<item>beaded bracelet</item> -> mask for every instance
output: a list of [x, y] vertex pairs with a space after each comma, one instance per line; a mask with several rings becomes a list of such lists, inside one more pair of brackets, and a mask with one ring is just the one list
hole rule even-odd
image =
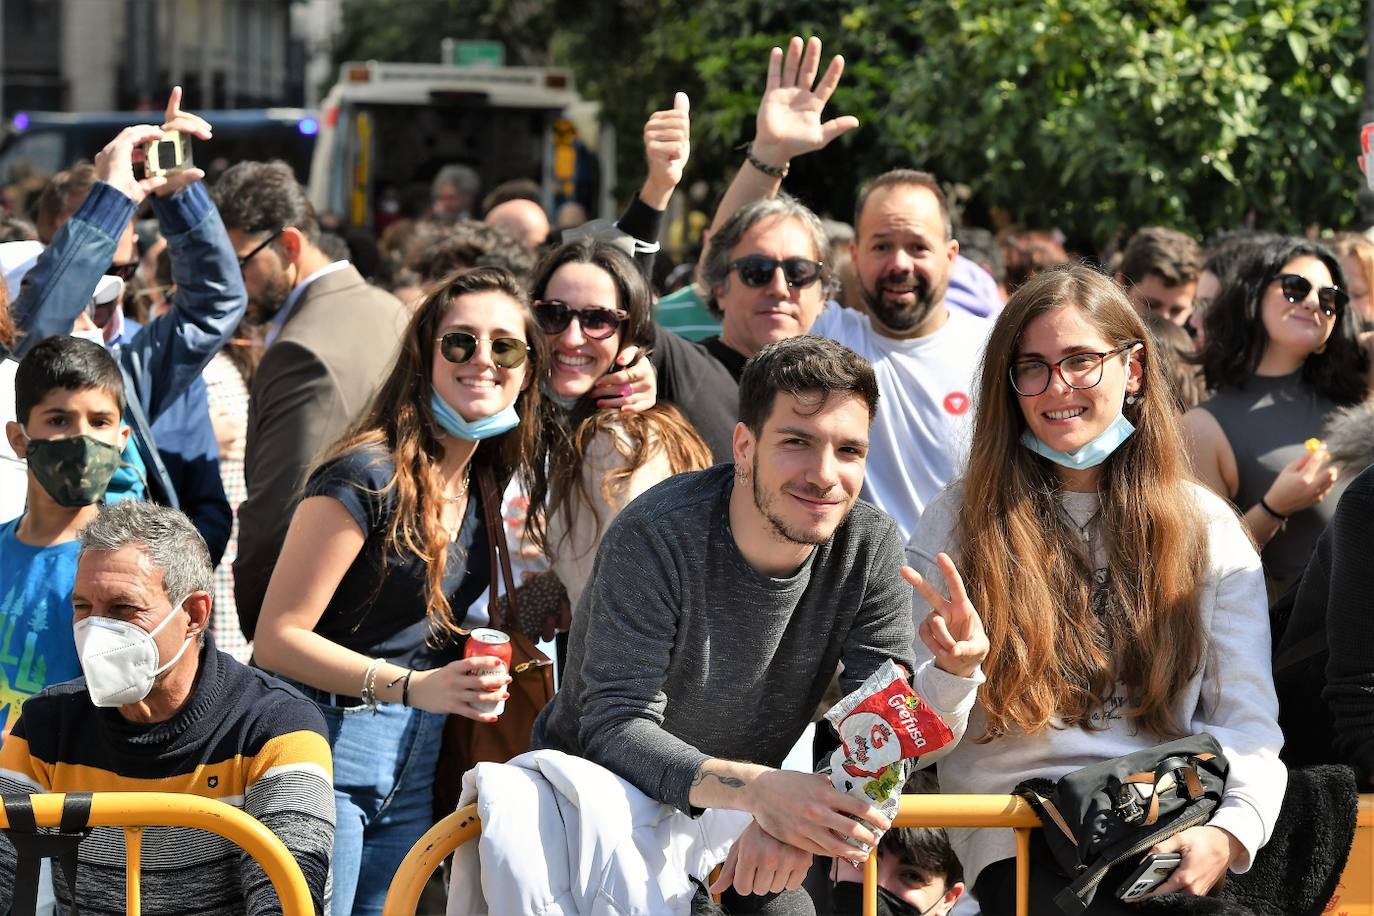
[[746, 159], [749, 164], [762, 173], [777, 179], [782, 179], [787, 176], [789, 169], [790, 163], [785, 163], [780, 166], [776, 166], [770, 165], [757, 158], [750, 147], [746, 154]]

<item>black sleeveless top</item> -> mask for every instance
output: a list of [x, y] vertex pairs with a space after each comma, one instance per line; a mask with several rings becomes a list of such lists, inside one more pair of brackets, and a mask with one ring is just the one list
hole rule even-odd
[[[1198, 406], [1215, 417], [1225, 434], [1234, 453], [1238, 475], [1238, 489], [1233, 501], [1243, 513], [1259, 502], [1283, 467], [1305, 454], [1305, 440], [1322, 435], [1322, 429], [1337, 405], [1303, 383], [1300, 371], [1279, 377], [1250, 376], [1243, 388], [1226, 388]], [[1294, 515], [1260, 552], [1267, 576], [1279, 584], [1290, 582], [1302, 572], [1319, 536], [1334, 514], [1337, 502], [1351, 476], [1343, 475], [1323, 501]]]

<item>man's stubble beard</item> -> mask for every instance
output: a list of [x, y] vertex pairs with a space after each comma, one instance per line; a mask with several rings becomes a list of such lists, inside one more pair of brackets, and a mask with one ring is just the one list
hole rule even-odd
[[280, 311], [292, 291], [292, 287], [284, 269], [271, 278], [261, 294], [249, 302], [249, 318], [251, 323], [263, 325], [270, 323]]
[[[774, 535], [780, 540], [787, 543], [806, 546], [817, 546], [826, 543], [833, 533], [833, 529], [824, 535], [814, 534], [807, 532], [798, 532], [789, 528], [787, 522], [773, 511], [773, 497], [765, 492], [760, 483], [757, 454], [754, 455], [751, 468], [752, 494], [755, 506], [769, 524]], [[852, 507], [851, 502], [840, 522], [847, 518], [848, 512]]]

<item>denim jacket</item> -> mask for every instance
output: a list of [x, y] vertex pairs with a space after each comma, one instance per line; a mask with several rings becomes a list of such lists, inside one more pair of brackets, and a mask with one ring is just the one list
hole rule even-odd
[[[170, 197], [150, 197], [162, 233], [167, 240], [177, 294], [172, 311], [151, 321], [119, 350], [118, 360], [124, 375], [128, 405], [124, 414], [155, 493], [150, 494], [171, 505], [178, 506], [176, 490], [159, 457], [151, 430], [152, 423], [189, 388], [209, 361], [231, 336], [245, 313], [247, 297], [237, 259], [220, 217], [202, 183], [197, 183]], [[136, 209], [134, 202], [112, 186], [98, 181], [84, 202], [62, 227], [25, 277], [20, 294], [12, 304], [11, 313], [22, 335], [14, 355], [21, 358], [28, 348], [49, 336], [69, 333], [75, 319], [90, 300], [97, 283], [111, 263], [118, 240]]]

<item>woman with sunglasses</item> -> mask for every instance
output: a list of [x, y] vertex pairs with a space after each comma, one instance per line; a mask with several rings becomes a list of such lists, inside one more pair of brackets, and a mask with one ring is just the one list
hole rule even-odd
[[1298, 578], [1344, 487], [1323, 446], [1307, 441], [1320, 439], [1325, 422], [1338, 408], [1364, 401], [1370, 390], [1370, 359], [1358, 342], [1358, 318], [1349, 307], [1341, 263], [1325, 246], [1301, 238], [1277, 237], [1253, 248], [1206, 313], [1201, 361], [1206, 382], [1214, 395], [1187, 414], [1184, 421], [1194, 468], [1201, 481], [1236, 505], [1261, 551], [1272, 600]]
[[476, 475], [491, 472], [500, 488], [516, 473], [526, 480], [539, 446], [540, 376], [546, 366], [543, 343], [520, 285], [500, 268], [477, 268], [433, 288], [420, 303], [406, 330], [395, 365], [363, 416], [310, 477], [295, 513], [264, 603], [255, 641], [256, 663], [291, 680], [321, 708], [333, 746], [337, 818], [333, 862], [334, 909], [341, 913], [380, 913], [387, 886], [408, 849], [432, 823], [432, 788], [445, 716], [452, 713], [488, 723], [497, 719], [480, 707], [504, 697], [509, 677], [478, 673], [498, 660], [483, 656], [462, 660], [464, 615], [490, 581], [487, 536], [480, 503]]
[[547, 397], [561, 408], [543, 433], [547, 461], [535, 465], [548, 474], [537, 474], [530, 504], [547, 507], [544, 515], [533, 514], [531, 534], [544, 547], [552, 569], [568, 592], [569, 606], [575, 608], [589, 577], [602, 534], [620, 510], [643, 491], [672, 475], [711, 466], [711, 455], [705, 443], [676, 407], [663, 401], [639, 413], [600, 410], [593, 394], [597, 381], [614, 368], [615, 356], [627, 347], [647, 348], [653, 336], [650, 290], [632, 257], [612, 242], [585, 237], [552, 250], [537, 267], [531, 284], [535, 318], [545, 335], [550, 357]]
[[[907, 549], [920, 639], [914, 687], [951, 725], [956, 742], [921, 761], [938, 760], [942, 792], [1007, 794], [1025, 778], [1057, 779], [1074, 770], [1204, 731], [1216, 737], [1231, 764], [1225, 796], [1210, 821], [1160, 843], [1153, 851], [1181, 853], [1182, 862], [1159, 891], [1204, 894], [1230, 869], [1244, 872], [1274, 826], [1286, 784], [1269, 661], [1268, 617], [1258, 556], [1228, 504], [1191, 481], [1172, 393], [1157, 364], [1156, 347], [1121, 288], [1086, 265], [1038, 273], [1014, 293], [993, 326], [983, 361], [968, 470], [928, 506]], [[951, 836], [978, 904], [987, 916], [1014, 913], [1014, 843], [1006, 830], [975, 830]], [[1042, 839], [1032, 840], [1031, 913], [1058, 912], [1050, 898], [1069, 882], [1055, 873]], [[1135, 912], [1114, 897], [1126, 874], [1104, 879], [1088, 914]]]

